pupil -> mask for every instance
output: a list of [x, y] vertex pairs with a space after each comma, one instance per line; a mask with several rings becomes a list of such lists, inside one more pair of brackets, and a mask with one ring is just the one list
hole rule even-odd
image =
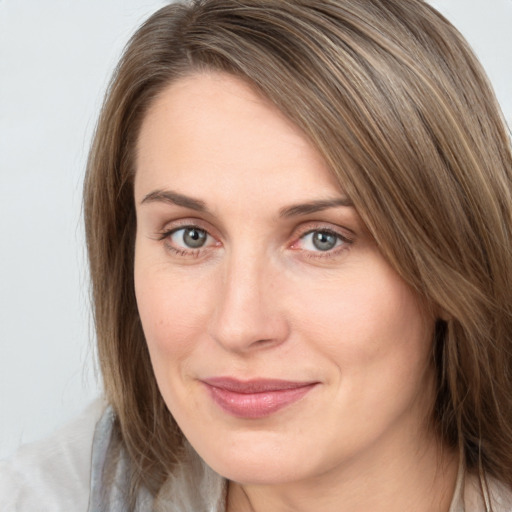
[[315, 232], [313, 236], [313, 240], [312, 241], [315, 248], [321, 251], [326, 251], [331, 249], [335, 247], [337, 240], [337, 236], [330, 233], [324, 232]]
[[199, 248], [203, 246], [206, 240], [206, 233], [205, 231], [193, 228], [194, 229], [189, 229], [185, 231], [183, 236], [183, 240], [186, 245], [191, 248]]

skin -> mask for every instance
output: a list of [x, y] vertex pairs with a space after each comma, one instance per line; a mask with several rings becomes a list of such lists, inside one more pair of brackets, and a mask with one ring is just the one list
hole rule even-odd
[[[139, 137], [134, 191], [137, 211], [135, 278], [137, 302], [157, 382], [166, 403], [190, 443], [213, 469], [230, 480], [228, 510], [283, 511], [448, 511], [457, 471], [457, 457], [441, 447], [427, 426], [433, 399], [432, 338], [434, 322], [426, 313], [417, 297], [385, 260], [324, 161], [302, 132], [243, 81], [225, 74], [205, 73], [182, 78], [168, 87], [154, 102], [144, 120]], [[238, 418], [224, 411], [212, 399], [202, 380], [222, 375], [241, 379], [268, 378], [317, 383], [302, 399], [266, 417], [254, 419]], [[195, 226], [205, 238], [203, 247], [192, 248], [184, 234], [184, 226]], [[322, 251], [313, 243], [313, 235], [331, 235], [334, 247]], [[292, 207], [314, 202], [316, 211]]]

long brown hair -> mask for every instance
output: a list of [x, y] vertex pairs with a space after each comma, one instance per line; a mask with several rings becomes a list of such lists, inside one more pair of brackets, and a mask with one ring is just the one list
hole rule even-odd
[[107, 396], [117, 415], [120, 437], [134, 468], [134, 487], [142, 483], [155, 493], [179, 460], [182, 436], [158, 391], [137, 311], [133, 281], [134, 240], [136, 227], [133, 196], [134, 157], [141, 120], [157, 95], [170, 83], [187, 74], [211, 69], [240, 76], [258, 89], [297, 125], [320, 151], [356, 207], [387, 260], [436, 312], [442, 311], [437, 324], [433, 358], [437, 374], [437, 395], [432, 422], [445, 445], [459, 448], [469, 471], [481, 469], [512, 486], [512, 239], [511, 184], [512, 160], [509, 134], [486, 76], [463, 38], [449, 22], [421, 0], [198, 0], [171, 4], [157, 12], [132, 36], [107, 92], [90, 155], [85, 184], [85, 216], [99, 356]]

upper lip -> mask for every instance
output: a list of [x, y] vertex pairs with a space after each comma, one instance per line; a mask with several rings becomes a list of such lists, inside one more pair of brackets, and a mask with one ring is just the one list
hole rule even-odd
[[313, 385], [318, 383], [315, 381], [292, 381], [277, 379], [265, 379], [261, 378], [246, 380], [241, 380], [231, 377], [214, 377], [212, 378], [202, 379], [205, 384], [231, 392], [244, 394], [270, 392], [277, 391], [282, 391], [304, 387]]

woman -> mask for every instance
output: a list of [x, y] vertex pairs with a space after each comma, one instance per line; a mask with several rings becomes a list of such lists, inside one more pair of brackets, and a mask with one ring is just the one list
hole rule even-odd
[[420, 0], [207, 0], [166, 6], [146, 22], [129, 43], [107, 95], [90, 155], [85, 188], [85, 215], [100, 360], [109, 407], [97, 424], [92, 450], [90, 510], [269, 511], [332, 510], [499, 511], [512, 510], [511, 253], [510, 140], [485, 75], [460, 35], [445, 19]]

